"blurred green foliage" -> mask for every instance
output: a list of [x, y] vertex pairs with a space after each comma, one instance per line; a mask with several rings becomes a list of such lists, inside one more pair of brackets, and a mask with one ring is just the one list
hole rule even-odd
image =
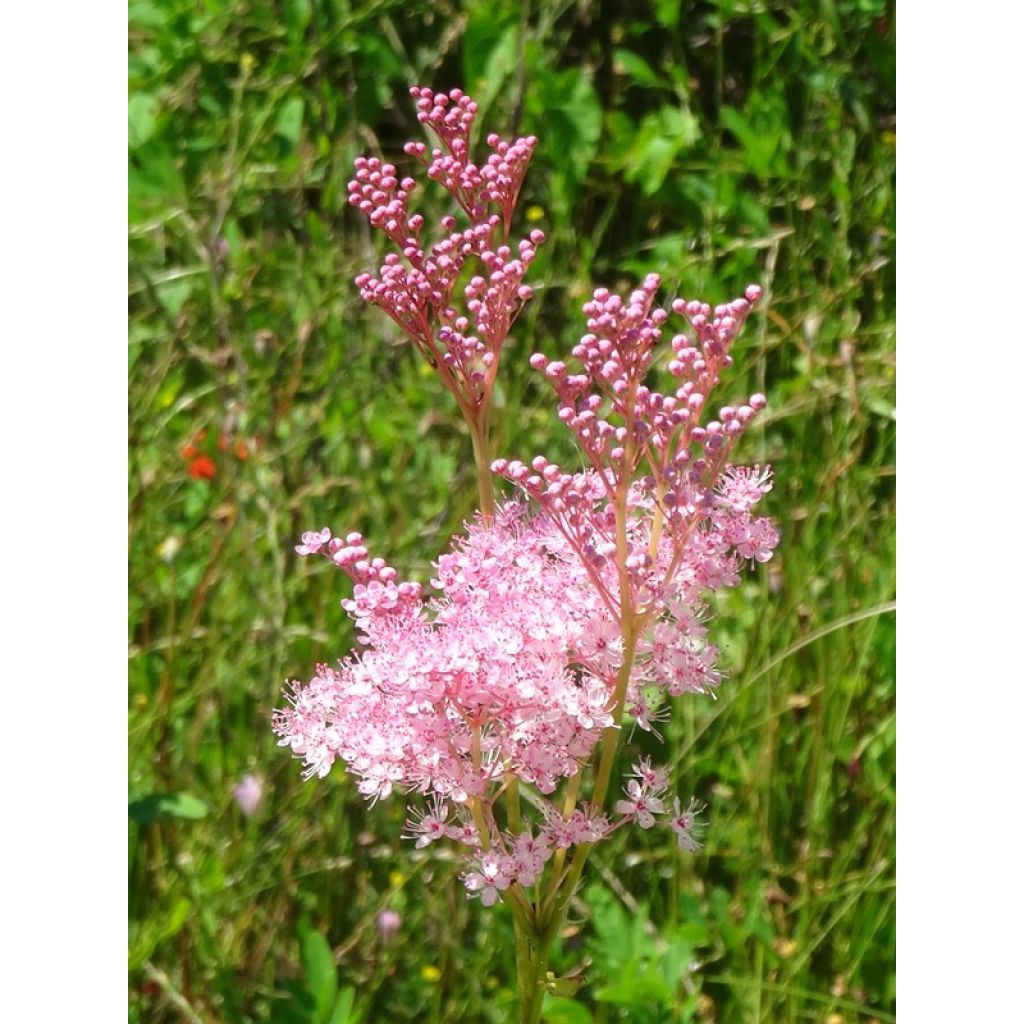
[[[565, 352], [581, 331], [580, 301], [597, 283], [620, 289], [657, 270], [669, 294], [720, 301], [758, 280], [767, 300], [738, 346], [729, 394], [767, 393], [771, 408], [745, 443], [748, 458], [774, 464], [778, 482], [767, 503], [784, 536], [778, 557], [722, 604], [718, 633], [730, 672], [719, 701], [680, 701], [660, 754], [712, 809], [706, 851], [685, 860], [667, 837], [636, 833], [599, 851], [552, 966], [564, 977], [545, 1007], [550, 1024], [597, 1022], [893, 1020], [895, 1004], [895, 627], [894, 623], [895, 35], [893, 7], [878, 0], [560, 3], [300, 0], [129, 0], [130, 590], [129, 659], [129, 1010], [132, 1021], [507, 1021], [513, 1009], [510, 921], [465, 900], [455, 860], [415, 854], [400, 840], [401, 800], [367, 808], [341, 773], [307, 785], [268, 727], [283, 681], [343, 655], [353, 643], [336, 576], [297, 561], [291, 547], [302, 528], [360, 529], [391, 562], [418, 579], [474, 504], [469, 443], [452, 403], [379, 311], [362, 308], [351, 277], [376, 263], [377, 241], [344, 202], [353, 157], [370, 150], [399, 160], [403, 140], [420, 137], [406, 85], [462, 86], [479, 100], [484, 130], [534, 132], [541, 140], [520, 208], [549, 235], [531, 278], [537, 292], [504, 365], [497, 451], [572, 460], [548, 395], [524, 366], [529, 351]], [[233, 803], [232, 788], [247, 770], [262, 777], [266, 799], [250, 820]], [[387, 906], [403, 916], [397, 942], [379, 933], [375, 918]]]

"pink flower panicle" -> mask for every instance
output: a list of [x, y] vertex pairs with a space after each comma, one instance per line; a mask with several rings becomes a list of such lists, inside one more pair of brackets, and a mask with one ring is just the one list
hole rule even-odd
[[[693, 336], [674, 334], [667, 369], [680, 383], [673, 393], [660, 393], [645, 384], [671, 314], [653, 305], [659, 278], [651, 274], [627, 299], [599, 288], [585, 307], [588, 331], [572, 351], [585, 372], [571, 374], [566, 363], [537, 354], [530, 363], [551, 381], [559, 398], [559, 417], [572, 430], [591, 466], [587, 471], [570, 473], [540, 455], [527, 465], [519, 461], [495, 460], [492, 471], [509, 479], [545, 511], [587, 570], [614, 622], [622, 617], [623, 586], [629, 608], [643, 610], [645, 625], [627, 695], [641, 727], [651, 731], [650, 707], [643, 687], [657, 685], [670, 696], [714, 690], [721, 681], [715, 646], [706, 642], [704, 592], [739, 585], [742, 562], [768, 560], [779, 538], [769, 519], [752, 517], [751, 510], [771, 485], [770, 469], [731, 466], [728, 460], [738, 438], [766, 401], [758, 394], [739, 407], [722, 406], [717, 419], [704, 422], [702, 412], [722, 369], [731, 364], [730, 347], [761, 292], [751, 285], [743, 298], [712, 309], [705, 304], [675, 300], [671, 310], [687, 319]], [[627, 549], [620, 572], [615, 502], [625, 492]]]
[[[572, 350], [575, 367], [537, 353], [530, 360], [556, 390], [559, 418], [573, 434], [587, 464], [570, 472], [540, 454], [528, 463], [499, 458], [491, 468], [522, 492], [491, 515], [477, 517], [435, 562], [430, 594], [369, 551], [360, 533], [334, 536], [329, 528], [303, 533], [297, 554], [326, 558], [353, 579], [353, 593], [341, 603], [358, 627], [361, 647], [335, 666], [319, 665], [308, 683], [292, 682], [287, 705], [273, 716], [279, 742], [304, 761], [306, 776], [324, 776], [339, 758], [371, 803], [397, 790], [425, 797], [425, 809], [411, 808], [404, 832], [419, 850], [445, 839], [464, 847], [466, 890], [490, 906], [511, 886], [532, 886], [554, 854], [601, 841], [623, 826], [668, 826], [683, 850], [698, 850], [704, 827], [695, 799], [684, 808], [671, 791], [667, 770], [643, 756], [634, 761], [612, 815], [572, 798], [563, 814], [548, 797], [591, 762], [596, 746], [630, 715], [635, 726], [657, 737], [671, 696], [713, 692], [723, 679], [708, 632], [708, 595], [739, 584], [744, 566], [769, 560], [780, 538], [771, 522], [754, 511], [772, 485], [769, 467], [733, 465], [735, 444], [766, 402], [762, 394], [707, 415], [721, 373], [732, 364], [731, 347], [762, 293], [751, 285], [742, 297], [718, 306], [678, 299], [665, 309], [654, 304], [660, 279], [652, 274], [629, 296], [598, 289], [584, 306], [586, 332]], [[356, 278], [364, 298], [383, 308], [431, 360], [475, 426], [484, 423], [501, 349], [530, 290], [522, 280], [544, 236], [535, 231], [512, 249], [509, 228], [536, 139], [486, 139], [491, 152], [482, 165], [471, 161], [469, 139], [478, 107], [464, 93], [412, 88], [419, 120], [437, 136], [438, 148], [410, 142], [405, 151], [451, 194], [469, 226], [445, 216], [439, 242], [423, 241], [424, 219], [409, 209], [415, 182], [376, 158], [358, 158], [349, 198], [396, 247], [377, 274]], [[540, 814], [508, 831], [495, 816], [494, 800], [512, 783], [535, 787]], [[647, 383], [658, 365], [672, 381], [663, 392]]]
[[[385, 234], [398, 251], [387, 255], [377, 274], [362, 273], [355, 279], [363, 299], [382, 308], [430, 361], [469, 416], [477, 415], [490, 399], [501, 350], [520, 311], [533, 292], [523, 279], [545, 234], [535, 229], [513, 246], [510, 241], [511, 224], [523, 182], [537, 139], [532, 136], [507, 141], [492, 133], [486, 140], [492, 152], [481, 166], [470, 159], [469, 136], [478, 106], [457, 88], [446, 94], [414, 86], [410, 91], [417, 104], [419, 121], [436, 134], [441, 146], [429, 151], [423, 143], [407, 142], [405, 152], [425, 167], [427, 177], [441, 184], [456, 202], [470, 223], [461, 229], [454, 216], [441, 218], [441, 237], [431, 244], [423, 240], [424, 216], [410, 212], [410, 199], [417, 185], [412, 177], [399, 178], [396, 167], [375, 157], [357, 157], [354, 177], [348, 184], [349, 203], [364, 213], [372, 226]], [[455, 288], [469, 274], [462, 288], [461, 304]]]
[[[531, 465], [499, 459], [492, 468], [519, 485], [526, 498], [504, 504], [494, 518], [472, 523], [435, 562], [432, 598], [369, 551], [358, 532], [335, 538], [328, 528], [303, 534], [297, 553], [325, 557], [353, 578], [353, 597], [342, 604], [359, 627], [364, 649], [333, 668], [321, 665], [309, 684], [294, 683], [289, 706], [274, 717], [280, 741], [306, 762], [306, 775], [323, 775], [341, 758], [368, 799], [385, 798], [396, 788], [428, 794], [428, 811], [411, 811], [405, 834], [421, 849], [442, 838], [464, 845], [471, 863], [464, 877], [468, 890], [490, 904], [510, 885], [535, 877], [552, 851], [599, 841], [630, 821], [645, 830], [666, 819], [667, 772], [643, 757], [634, 764], [612, 822], [597, 810], [575, 810], [566, 819], [549, 804], [532, 830], [511, 838], [490, 818], [486, 845], [465, 812], [470, 798], [485, 798], [514, 778], [547, 796], [588, 762], [604, 730], [615, 724], [612, 695], [622, 658], [620, 573], [615, 522], [617, 493], [626, 494], [626, 595], [646, 616], [626, 694], [626, 706], [642, 730], [663, 719], [662, 698], [711, 691], [720, 683], [716, 647], [707, 641], [705, 593], [739, 584], [741, 564], [769, 557], [779, 538], [768, 520], [754, 518], [751, 511], [771, 486], [770, 470], [732, 466], [726, 457], [759, 401], [701, 427], [696, 402], [674, 403], [640, 383], [653, 360], [663, 318], [648, 313], [652, 281], [621, 308], [599, 291], [600, 308], [615, 312], [609, 324], [591, 315], [590, 330], [602, 329], [618, 367], [577, 387], [561, 369], [553, 374], [564, 409], [572, 398], [575, 429], [592, 466], [572, 475], [540, 456]], [[706, 360], [685, 356], [695, 378], [711, 380], [726, 361], [733, 330], [724, 313], [706, 325]], [[685, 850], [699, 847], [697, 808], [693, 803], [667, 820]], [[704, 308], [688, 304], [699, 327]]]

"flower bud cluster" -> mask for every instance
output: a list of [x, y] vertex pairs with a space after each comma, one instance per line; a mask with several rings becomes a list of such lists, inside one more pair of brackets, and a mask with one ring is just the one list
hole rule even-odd
[[759, 394], [737, 408], [724, 406], [717, 417], [702, 424], [704, 409], [722, 369], [733, 363], [728, 351], [761, 294], [759, 286], [749, 286], [744, 297], [714, 308], [699, 302], [676, 299], [671, 311], [687, 320], [691, 331], [671, 336], [671, 356], [666, 367], [679, 386], [664, 394], [645, 384], [671, 313], [653, 305], [660, 278], [651, 273], [641, 287], [625, 298], [600, 287], [583, 307], [588, 330], [571, 352], [583, 372], [571, 373], [567, 364], [537, 353], [529, 361], [551, 381], [559, 398], [559, 417], [575, 435], [587, 457], [612, 485], [633, 480], [643, 465], [669, 519], [693, 491], [709, 491], [738, 437], [766, 402]]
[[702, 645], [700, 590], [737, 585], [741, 560], [767, 561], [779, 538], [769, 520], [752, 518], [751, 509], [771, 485], [770, 469], [732, 467], [727, 460], [738, 438], [766, 401], [758, 394], [739, 407], [723, 406], [717, 418], [704, 421], [703, 411], [723, 367], [729, 365], [731, 344], [760, 295], [760, 288], [749, 286], [745, 297], [712, 309], [704, 303], [676, 300], [671, 309], [688, 320], [691, 333], [671, 337], [668, 370], [680, 383], [673, 393], [654, 390], [646, 383], [671, 313], [653, 305], [659, 278], [652, 274], [627, 298], [599, 288], [584, 306], [588, 330], [572, 351], [584, 372], [572, 374], [566, 363], [535, 354], [530, 363], [551, 381], [559, 398], [559, 417], [574, 434], [592, 466], [588, 472], [568, 472], [540, 455], [528, 465], [517, 460], [496, 459], [491, 470], [513, 482], [551, 517], [590, 572], [595, 587], [620, 621], [628, 613], [640, 613], [647, 626], [638, 651], [652, 663], [652, 678], [673, 693], [707, 689], [717, 683], [712, 649]]
[[481, 167], [473, 163], [470, 157], [469, 137], [478, 108], [477, 104], [457, 88], [447, 94], [422, 87], [411, 87], [410, 92], [417, 102], [418, 120], [435, 132], [443, 147], [428, 151], [424, 143], [408, 142], [404, 152], [426, 164], [428, 177], [442, 184], [474, 221], [479, 220], [488, 204], [499, 207], [507, 233], [525, 175], [538, 140], [533, 136], [521, 137], [509, 142], [492, 133], [485, 140], [492, 152]]
[[[425, 166], [428, 177], [445, 187], [470, 222], [461, 229], [451, 214], [440, 219], [441, 237], [429, 246], [423, 239], [424, 217], [410, 213], [410, 198], [417, 186], [413, 177], [400, 178], [396, 167], [375, 157], [357, 157], [354, 176], [348, 185], [349, 203], [367, 216], [371, 225], [385, 234], [398, 251], [387, 254], [377, 274], [362, 273], [355, 279], [364, 300], [382, 308], [431, 362], [472, 421], [490, 399], [501, 349], [525, 302], [533, 296], [524, 278], [545, 235], [537, 229], [514, 245], [509, 242], [511, 223], [523, 181], [537, 140], [531, 136], [508, 142], [493, 134], [486, 140], [493, 153], [479, 166], [469, 158], [469, 137], [478, 106], [457, 88], [446, 94], [414, 86], [410, 91], [417, 104], [419, 121], [436, 134], [442, 146], [429, 152], [423, 143], [407, 142], [405, 152]], [[470, 277], [457, 294], [467, 273]]]
[[302, 543], [294, 549], [302, 557], [320, 553], [351, 577], [355, 583], [352, 599], [342, 600], [341, 604], [365, 634], [372, 619], [419, 614], [422, 591], [421, 585], [415, 582], [396, 582], [397, 572], [380, 557], [370, 559], [361, 534], [353, 532], [342, 538], [332, 536], [330, 529], [325, 527], [319, 531], [308, 531], [302, 534]]

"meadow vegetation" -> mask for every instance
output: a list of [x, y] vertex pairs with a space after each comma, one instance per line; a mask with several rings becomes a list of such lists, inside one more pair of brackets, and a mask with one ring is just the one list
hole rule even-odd
[[[363, 306], [352, 277], [377, 265], [378, 241], [345, 200], [354, 157], [368, 151], [400, 159], [402, 141], [419, 137], [407, 85], [462, 86], [481, 103], [480, 125], [539, 136], [520, 209], [548, 237], [530, 274], [535, 291], [504, 358], [496, 409], [496, 455], [542, 451], [567, 467], [577, 458], [530, 352], [565, 353], [584, 330], [579, 307], [597, 285], [626, 292], [651, 271], [662, 275], [663, 295], [726, 301], [755, 280], [766, 294], [741, 338], [721, 398], [764, 392], [770, 404], [743, 441], [741, 461], [773, 464], [777, 483], [762, 507], [782, 532], [776, 558], [721, 601], [717, 631], [728, 675], [717, 696], [678, 699], [660, 756], [710, 808], [706, 848], [694, 858], [680, 853], [670, 834], [630, 831], [594, 850], [587, 888], [557, 946], [552, 969], [584, 978], [547, 1000], [549, 1024], [895, 1020], [895, 20], [882, 0], [824, 0], [615, 3], [455, 0], [129, 0], [129, 762], [129, 1010], [130, 1020], [328, 1024], [422, 1021], [506, 1022], [514, 1011], [514, 957], [507, 911], [467, 902], [456, 859], [399, 840], [405, 804], [396, 797], [369, 808], [340, 770], [309, 785], [269, 728], [284, 683], [353, 646], [342, 577], [294, 555], [302, 529], [358, 530], [406, 576], [428, 581], [431, 562], [476, 504], [471, 445], [453, 401], [380, 311]], [[232, 793], [247, 772], [259, 778], [263, 797], [247, 817]]]

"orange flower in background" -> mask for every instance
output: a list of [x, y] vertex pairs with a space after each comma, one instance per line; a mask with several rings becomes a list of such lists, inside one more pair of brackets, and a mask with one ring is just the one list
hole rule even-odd
[[192, 441], [185, 445], [181, 450], [181, 457], [186, 460], [195, 459], [199, 454], [199, 450], [198, 446], [206, 437], [206, 429], [200, 431], [193, 437]]
[[[215, 453], [213, 445], [206, 444], [207, 430], [199, 430], [180, 450], [180, 457], [188, 463], [189, 476], [197, 480], [213, 480], [217, 471], [217, 465], [213, 457]], [[216, 452], [231, 454], [241, 462], [247, 461], [250, 455], [262, 445], [262, 439], [258, 435], [248, 438], [233, 435], [231, 431], [226, 430], [217, 432], [215, 446]]]
[[194, 479], [199, 479], [212, 480], [216, 473], [216, 467], [212, 459], [205, 455], [200, 455], [191, 461], [188, 468], [189, 475]]

